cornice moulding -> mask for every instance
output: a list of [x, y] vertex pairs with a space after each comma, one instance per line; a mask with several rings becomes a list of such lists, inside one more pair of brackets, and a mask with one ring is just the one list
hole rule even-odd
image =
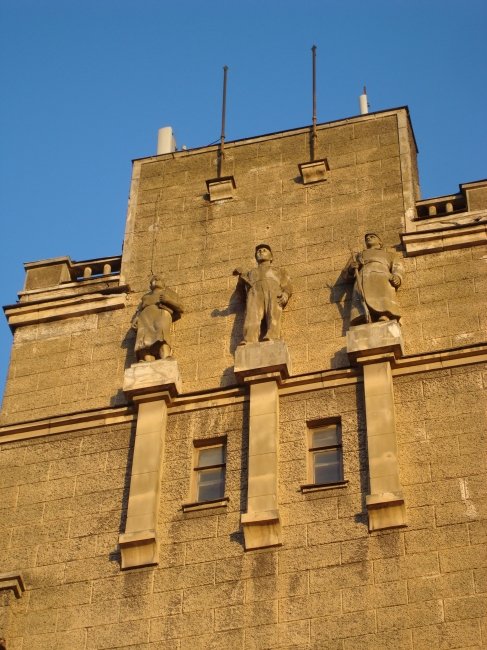
[[[57, 434], [87, 430], [115, 424], [130, 423], [136, 420], [136, 409], [132, 406], [123, 406], [62, 415], [48, 419], [10, 424], [0, 427], [0, 444]], [[397, 377], [455, 367], [487, 362], [487, 342], [474, 346], [403, 357], [391, 361], [392, 375]], [[281, 397], [359, 383], [363, 382], [362, 371], [359, 367], [350, 367], [300, 375], [284, 379], [279, 387], [279, 393]], [[243, 403], [249, 399], [248, 390], [240, 386], [234, 386], [229, 388], [183, 394], [176, 397], [168, 407], [169, 415], [203, 409], [227, 406]], [[157, 399], [162, 396], [155, 392], [150, 399]]]
[[4, 311], [9, 325], [12, 330], [20, 326], [31, 325], [48, 321], [61, 320], [93, 313], [125, 308], [127, 299], [127, 293], [111, 295], [95, 294], [82, 295], [71, 298], [61, 299], [39, 303], [20, 303], [4, 307]]
[[406, 251], [407, 256], [415, 256], [440, 252], [448, 250], [480, 245], [487, 243], [487, 215], [484, 222], [478, 223], [453, 224], [442, 228], [427, 230], [418, 230], [414, 232], [405, 233], [401, 234], [401, 238]]

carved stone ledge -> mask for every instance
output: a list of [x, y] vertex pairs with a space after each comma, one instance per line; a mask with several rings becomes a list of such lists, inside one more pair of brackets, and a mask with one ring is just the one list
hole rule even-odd
[[21, 598], [23, 593], [25, 590], [23, 579], [21, 574], [13, 572], [14, 573], [8, 573], [0, 574], [0, 591], [7, 590], [12, 590], [14, 594], [17, 599]]
[[303, 184], [310, 184], [320, 182], [326, 180], [326, 172], [330, 170], [327, 158], [315, 161], [311, 161], [299, 164], [298, 167], [302, 178]]
[[235, 180], [233, 176], [227, 176], [208, 180], [206, 182], [210, 202], [232, 199], [234, 196], [234, 192], [236, 188]]
[[291, 362], [289, 352], [286, 343], [281, 340], [274, 340], [255, 343], [248, 343], [237, 347], [235, 353], [235, 362], [234, 371], [236, 376], [241, 380], [252, 377], [256, 377], [270, 373], [279, 373], [279, 378], [288, 378], [292, 373]]

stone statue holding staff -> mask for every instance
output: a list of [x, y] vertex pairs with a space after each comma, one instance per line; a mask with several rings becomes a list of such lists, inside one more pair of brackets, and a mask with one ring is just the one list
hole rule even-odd
[[366, 233], [365, 238], [366, 249], [361, 252], [353, 254], [348, 266], [348, 273], [354, 276], [354, 288], [352, 296], [351, 325], [366, 323], [400, 319], [400, 308], [396, 296], [396, 292], [402, 282], [403, 269], [397, 256], [394, 252], [384, 250], [381, 238], [375, 233]]

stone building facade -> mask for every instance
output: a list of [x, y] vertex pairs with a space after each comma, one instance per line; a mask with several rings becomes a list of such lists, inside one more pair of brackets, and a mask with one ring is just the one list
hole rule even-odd
[[[170, 153], [134, 161], [123, 255], [75, 263], [66, 257], [26, 264], [26, 280], [18, 302], [4, 308], [14, 339], [0, 425], [0, 635], [7, 650], [82, 650], [120, 648], [143, 650], [386, 649], [487, 648], [486, 448], [487, 180], [462, 184], [457, 194], [420, 201], [415, 140], [406, 107], [318, 125], [315, 161], [310, 161], [310, 131], [305, 128], [227, 143], [223, 158], [217, 146]], [[369, 232], [378, 233], [386, 251], [401, 263], [400, 317], [350, 326], [353, 278], [347, 270]], [[246, 294], [233, 270], [255, 268], [254, 248], [263, 241], [272, 249], [274, 266], [287, 270], [293, 289], [282, 315], [280, 339], [242, 345]], [[173, 326], [170, 358], [137, 361], [133, 318], [153, 276], [163, 278], [185, 307]]]

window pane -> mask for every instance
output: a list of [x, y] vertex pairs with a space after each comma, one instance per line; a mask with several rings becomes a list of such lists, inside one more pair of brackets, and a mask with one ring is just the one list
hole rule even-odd
[[341, 450], [337, 449], [322, 451], [313, 453], [314, 477], [314, 483], [319, 484], [334, 483], [342, 480], [341, 463]]
[[223, 445], [219, 445], [217, 446], [203, 449], [199, 450], [198, 457], [198, 467], [205, 467], [224, 463], [224, 452]]
[[337, 425], [331, 425], [329, 426], [312, 431], [312, 448], [337, 445], [338, 444], [337, 433]]
[[212, 469], [198, 471], [198, 493], [197, 500], [200, 502], [223, 498], [224, 494], [224, 468], [214, 468]]

